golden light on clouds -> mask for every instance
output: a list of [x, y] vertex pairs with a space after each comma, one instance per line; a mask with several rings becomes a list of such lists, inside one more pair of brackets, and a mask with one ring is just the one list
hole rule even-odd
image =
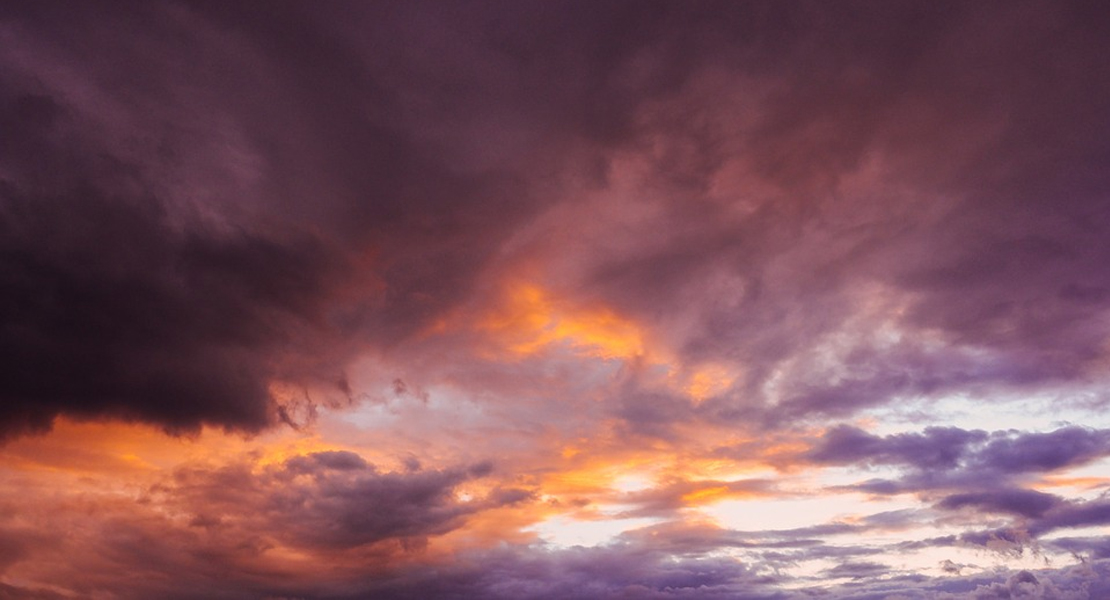
[[537, 285], [526, 282], [515, 282], [507, 285], [501, 304], [478, 325], [479, 329], [493, 336], [512, 354], [527, 356], [543, 351], [553, 345], [564, 344], [582, 355], [606, 359], [629, 359], [645, 354], [645, 336], [642, 328], [605, 307], [576, 305], [549, 292]]
[[479, 600], [810, 598], [1103, 600], [1110, 597], [1110, 203], [1110, 60], [1110, 9], [1097, 2], [813, 2], [790, 0], [427, 2], [198, 2], [187, 0], [100, 3], [0, 2], [0, 599]]

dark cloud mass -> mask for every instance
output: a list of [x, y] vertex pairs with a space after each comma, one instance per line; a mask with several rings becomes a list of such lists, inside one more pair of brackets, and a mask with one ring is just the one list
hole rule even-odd
[[[433, 534], [442, 534], [458, 526], [467, 515], [496, 505], [479, 499], [467, 504], [457, 503], [454, 493], [454, 487], [477, 476], [488, 474], [489, 465], [479, 465], [469, 469], [404, 473], [380, 473], [355, 453], [323, 452], [289, 459], [281, 465], [256, 475], [247, 464], [218, 468], [185, 468], [176, 472], [172, 481], [152, 488], [152, 494], [168, 496], [166, 502], [194, 515], [191, 523], [216, 532], [239, 529], [234, 537], [276, 536], [282, 543], [301, 546], [347, 549], [392, 539], [417, 540]], [[490, 500], [512, 501], [519, 499], [509, 496]]]
[[[271, 10], [204, 2], [121, 5], [110, 16], [86, 6], [12, 5], [3, 16], [9, 57], [2, 66], [5, 325], [5, 430], [42, 429], [57, 413], [122, 416], [185, 431], [206, 423], [255, 431], [276, 419], [266, 387], [271, 379], [337, 381], [345, 363], [362, 344], [396, 342], [467, 298], [513, 231], [541, 211], [598, 185], [614, 187], [615, 158], [656, 145], [644, 189], [675, 227], [650, 245], [616, 244], [575, 279], [635, 315], [656, 316], [690, 353], [748, 363], [752, 386], [833, 331], [855, 304], [850, 289], [873, 280], [914, 293], [904, 324], [941, 332], [953, 345], [931, 356], [909, 341], [890, 359], [877, 360], [873, 341], [859, 340], [844, 364], [853, 371], [835, 383], [816, 370], [784, 387], [776, 413], [841, 415], [904, 394], [929, 394], [982, 381], [1014, 384], [1070, 376], [1098, 357], [1103, 331], [1088, 324], [1103, 304], [1105, 240], [1093, 226], [1105, 217], [1096, 165], [1105, 152], [1097, 132], [1108, 100], [1097, 49], [1106, 20], [1083, 4], [969, 7], [958, 4], [904, 5], [657, 4], [425, 6], [276, 4]], [[706, 192], [743, 173], [753, 187], [739, 219]], [[735, 281], [740, 296], [687, 302], [715, 271]], [[859, 200], [844, 200], [868, 160], [886, 169]], [[971, 358], [964, 348], [984, 349], [991, 358]], [[692, 321], [701, 325], [683, 333], [671, 325]], [[595, 243], [572, 233], [568, 243]]]
[[20, 0], [0, 3], [0, 519], [0, 598], [659, 598], [1094, 599], [1108, 597], [1108, 509], [1110, 309], [1110, 11], [1100, 2], [530, 0], [327, 2], [122, 1], [106, 4]]
[[[205, 423], [254, 431], [276, 420], [266, 386], [271, 379], [338, 381], [348, 341], [359, 336], [384, 339], [403, 335], [462, 295], [483, 255], [527, 204], [510, 177], [482, 180], [449, 172], [441, 157], [425, 156], [386, 110], [398, 100], [376, 89], [361, 56], [299, 18], [304, 5], [263, 17], [257, 13], [209, 15], [183, 6], [134, 4], [105, 19], [89, 7], [40, 6], [9, 9], [5, 22], [10, 58], [4, 65], [0, 102], [5, 133], [2, 149], [4, 327], [4, 431], [46, 428], [57, 413], [148, 420], [174, 430], [191, 430]], [[245, 38], [232, 35], [256, 16], [262, 18]], [[292, 26], [299, 36], [283, 35]]]
[[[1068, 427], [1045, 433], [967, 431], [955, 428], [927, 428], [921, 433], [905, 433], [879, 437], [850, 426], [842, 425], [830, 430], [816, 447], [807, 453], [806, 458], [824, 464], [856, 465], [865, 468], [892, 466], [902, 470], [898, 479], [872, 478], [857, 484], [855, 488], [870, 493], [887, 495], [911, 492], [934, 498], [937, 493], [947, 493], [936, 506], [948, 510], [972, 507], [985, 513], [1003, 513], [1034, 519], [1049, 513], [1045, 523], [1067, 523], [1070, 515], [1098, 515], [1098, 503], [1080, 506], [1069, 503], [1059, 496], [1023, 487], [1037, 475], [1091, 463], [1110, 455], [1110, 431]], [[1081, 526], [1086, 517], [1079, 517], [1071, 526]]]
[[816, 447], [806, 457], [820, 463], [874, 465], [890, 464], [907, 466], [935, 473], [950, 471], [971, 471], [978, 475], [1008, 475], [1033, 472], [1047, 472], [1074, 465], [1087, 463], [1110, 454], [1110, 431], [1071, 426], [1044, 433], [968, 431], [956, 428], [928, 427], [921, 433], [905, 433], [877, 436], [850, 425], [840, 425], [828, 431]]

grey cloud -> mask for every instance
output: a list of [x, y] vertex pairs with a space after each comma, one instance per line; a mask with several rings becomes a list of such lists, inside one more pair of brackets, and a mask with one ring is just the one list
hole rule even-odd
[[1045, 433], [1029, 433], [1013, 436], [995, 436], [982, 450], [977, 457], [977, 461], [990, 468], [1008, 472], [1041, 471], [1046, 472], [1095, 460], [1110, 453], [1110, 431], [1089, 429], [1080, 427], [1068, 427]]
[[[28, 198], [53, 198], [35, 217], [53, 223], [95, 195], [89, 231], [19, 238], [7, 254], [20, 271], [6, 277], [17, 298], [36, 298], [52, 288], [79, 288], [58, 298], [58, 311], [95, 316], [127, 337], [105, 361], [130, 364], [161, 339], [103, 305], [103, 298], [135, 296], [135, 313], [177, 316], [160, 324], [185, 347], [162, 346], [182, 364], [141, 365], [137, 383], [102, 367], [82, 349], [115, 341], [60, 331], [50, 315], [10, 306], [4, 320], [25, 325], [5, 338], [12, 348], [42, 342], [20, 373], [58, 362], [72, 366], [69, 381], [93, 398], [35, 380], [9, 392], [10, 430], [44, 429], [59, 412], [140, 419], [182, 430], [213, 424], [254, 431], [278, 420], [265, 388], [270, 379], [341, 382], [343, 366], [367, 344], [394, 347], [470, 297], [505, 256], [507, 242], [556, 206], [573, 206], [585, 191], [615, 190], [614, 168], [627, 156], [652, 163], [636, 190], [659, 214], [645, 223], [603, 223], [610, 230], [637, 229], [625, 244], [572, 257], [570, 272], [549, 274], [569, 291], [599, 298], [658, 329], [685, 357], [745, 364], [747, 383], [705, 403], [696, 417], [776, 425], [788, 419], [847, 415], [903, 395], [926, 395], [984, 384], [1020, 386], [1075, 375], [1097, 358], [1103, 333], [1075, 325], [1103, 311], [1105, 238], [1086, 224], [1099, 222], [1100, 114], [1108, 98], [1097, 57], [1106, 23], [1082, 7], [1019, 4], [992, 12], [952, 3], [884, 7], [707, 3], [681, 9], [662, 3], [485, 4], [480, 7], [275, 3], [269, 11], [209, 2], [119, 5], [110, 13], [49, 3], [5, 10], [16, 52], [4, 64], [4, 203], [27, 211]], [[838, 351], [847, 375], [808, 373], [813, 365], [796, 360], [858, 313], [857, 289], [874, 284], [909, 302], [896, 324], [908, 332], [936, 330], [947, 346], [935, 351], [910, 341], [894, 351], [861, 339]], [[665, 419], [689, 414], [661, 400], [657, 412], [626, 405], [619, 412], [634, 430], [666, 436]], [[555, 249], [585, 230], [577, 213], [562, 233], [542, 230], [529, 243]], [[780, 399], [759, 394], [775, 372], [789, 374]], [[886, 168], [877, 181], [854, 182], [874, 158]], [[50, 253], [56, 244], [93, 261], [88, 280], [80, 259]], [[211, 371], [212, 389], [197, 389], [195, 371]], [[5, 210], [5, 232], [25, 227]], [[118, 260], [119, 253], [146, 255], [146, 261]], [[234, 346], [216, 333], [238, 330]], [[1054, 25], [1074, 32], [1061, 44]], [[1054, 64], [1082, 65], [1063, 73]]]
[[1110, 558], [1110, 540], [1103, 537], [1063, 537], [1056, 538], [1044, 544], [1060, 548], [1079, 556], [1097, 559], [1103, 559]]
[[[993, 583], [988, 586], [978, 586], [970, 596], [976, 600], [1006, 599], [1015, 598], [1064, 598], [1050, 579], [1040, 579], [1029, 571], [1024, 570], [1013, 574], [1003, 583]], [[1073, 598], [1082, 597], [1073, 593], [1067, 595]]]
[[406, 109], [366, 66], [367, 51], [335, 35], [336, 23], [319, 22], [306, 5], [279, 2], [263, 13], [210, 3], [119, 4], [108, 11], [52, 3], [8, 7], [4, 12], [5, 44], [12, 50], [0, 64], [0, 121], [6, 133], [0, 147], [0, 228], [5, 296], [0, 350], [6, 370], [0, 433], [47, 430], [56, 414], [149, 421], [179, 433], [208, 424], [254, 432], [283, 417], [267, 391], [272, 379], [327, 388], [342, 380], [345, 363], [368, 343], [402, 339], [466, 295], [478, 272], [513, 226], [536, 208], [514, 175], [457, 174], [398, 117]]
[[922, 468], [941, 469], [956, 467], [967, 451], [969, 445], [987, 439], [987, 433], [980, 431], [967, 431], [955, 428], [929, 427], [921, 433], [905, 433], [882, 437], [873, 435], [855, 427], [840, 424], [826, 433], [821, 442], [807, 457], [815, 462], [835, 464], [908, 464]]
[[1099, 526], [1110, 523], [1110, 501], [1105, 496], [1096, 500], [1084, 501], [1075, 501], [1062, 503], [1029, 526], [1029, 530], [1033, 535], [1038, 535], [1062, 528], [1068, 528], [1094, 526]]
[[151, 491], [165, 502], [203, 517], [205, 522], [237, 532], [239, 536], [274, 536], [283, 543], [314, 548], [352, 548], [393, 539], [415, 539], [445, 533], [459, 526], [468, 515], [489, 507], [527, 500], [527, 494], [500, 491], [486, 501], [478, 499], [470, 503], [459, 502], [452, 493], [457, 485], [490, 472], [487, 464], [466, 469], [428, 470], [400, 473], [380, 473], [355, 453], [333, 451], [294, 457], [257, 475], [248, 471], [248, 465], [235, 465], [214, 470], [197, 467], [178, 469], [172, 481], [157, 486]]
[[[1105, 222], [1104, 204], [1097, 200], [1105, 175], [1094, 170], [1107, 151], [1089, 132], [1102, 129], [1110, 92], [1103, 83], [1089, 85], [1088, 70], [1105, 71], [1091, 61], [1108, 26], [1105, 18], [1077, 5], [1048, 10], [1035, 4], [1012, 5], [1000, 13], [952, 4], [928, 6], [887, 5], [878, 11], [840, 6], [769, 10], [752, 20], [767, 26], [758, 44], [722, 43], [720, 70], [749, 78], [744, 94], [724, 106], [681, 87], [665, 110], [688, 116], [695, 105], [699, 119], [650, 120], [640, 125], [643, 139], [677, 150], [691, 145], [705, 157], [689, 174], [700, 186], [657, 181], [674, 202], [664, 203], [667, 227], [648, 241], [606, 254], [584, 284], [648, 321], [669, 325], [689, 357], [734, 361], [748, 369], [748, 385], [717, 398], [706, 417], [745, 423], [765, 416], [752, 404], [769, 404], [771, 422], [846, 415], [902, 397], [928, 396], [951, 390], [1018, 388], [1074, 377], [1099, 357], [1106, 330], [1098, 326], [1107, 246], [1095, 223]], [[852, 293], [876, 285], [908, 303], [894, 322], [909, 335], [894, 349], [865, 340], [838, 350], [834, 372], [823, 378], [791, 361], [831, 336], [860, 308]], [[755, 207], [742, 218], [731, 215], [707, 199], [704, 190], [728, 180], [729, 168], [744, 170], [750, 190], [736, 191]], [[848, 184], [870, 157], [890, 170], [861, 190]], [[769, 398], [762, 392], [773, 373], [788, 373], [784, 399]], [[772, 46], [781, 53], [767, 62], [790, 67], [761, 72], [756, 57]], [[913, 333], [928, 331], [944, 340], [940, 350], [916, 343]], [[1083, 64], [1082, 75], [1053, 68], [1056, 61]], [[661, 152], [661, 174], [673, 159]]]
[[853, 579], [869, 579], [886, 573], [890, 570], [888, 566], [880, 563], [868, 562], [845, 562], [822, 572], [827, 576], [833, 578], [847, 577]]
[[[1089, 463], [1110, 454], [1110, 431], [1073, 426], [1064, 427], [1048, 433], [1009, 431], [986, 432], [934, 427], [927, 428], [921, 433], [904, 433], [885, 436], [875, 436], [853, 426], [840, 425], [829, 430], [818, 444], [802, 457], [819, 464], [893, 465], [909, 468], [901, 489], [913, 490], [915, 485], [943, 487], [946, 482], [974, 485], [976, 479], [988, 485], [1023, 474], [1048, 472]], [[872, 487], [884, 484], [872, 481]]]
[[945, 497], [937, 506], [941, 509], [958, 509], [962, 507], [969, 506], [988, 512], [1004, 512], [1030, 518], [1036, 518], [1062, 503], [1063, 499], [1057, 496], [1032, 490], [1016, 489], [1004, 489], [985, 492], [953, 494]]
[[[417, 335], [524, 263], [537, 264], [539, 283], [603, 304], [650, 329], [684, 363], [742, 366], [740, 382], [693, 407], [685, 398], [629, 388], [589, 409], [590, 425], [616, 417], [628, 439], [676, 439], [674, 422], [700, 420], [756, 431], [821, 424], [893, 402], [957, 392], [985, 401], [1045, 384], [1095, 381], [1103, 372], [1110, 285], [1106, 158], [1110, 109], [1109, 14], [1099, 3], [719, 2], [268, 3], [265, 11], [247, 3], [170, 2], [97, 5], [39, 2], [0, 5], [0, 348], [0, 438], [47, 429], [57, 415], [144, 421], [181, 433], [212, 425], [254, 433], [283, 419], [268, 386], [276, 380], [356, 398], [342, 371], [352, 358], [369, 349], [401, 357], [427, 350], [423, 365], [454, 355]], [[453, 530], [476, 510], [531, 499], [531, 490], [505, 487], [472, 505], [453, 500], [455, 486], [488, 472], [488, 466], [383, 474], [352, 454], [312, 455], [271, 467], [186, 468], [150, 495], [181, 513], [169, 539], [132, 514], [94, 527], [71, 511], [58, 514], [75, 536], [103, 533], [102, 552], [72, 553], [81, 596], [117, 589], [121, 572], [132, 573], [130, 597], [705, 597], [787, 598], [752, 566], [709, 556], [691, 531], [669, 542], [692, 553], [678, 558], [633, 539], [602, 549], [500, 548], [442, 570], [319, 575], [315, 582], [252, 561], [276, 543], [370, 559], [385, 546]], [[857, 490], [919, 493], [946, 508], [1015, 514], [1037, 533], [1106, 522], [1105, 502], [1056, 502], [1019, 487], [1030, 476], [1088, 463], [1107, 454], [1106, 431], [1069, 427], [1045, 434], [934, 429], [888, 437], [837, 427], [805, 459], [816, 465], [883, 465], [906, 470], [901, 478], [863, 482]], [[895, 582], [834, 592], [843, 596], [955, 594], [1049, 593], [1040, 573], [1034, 581]], [[857, 532], [875, 522], [770, 532], [756, 542], [815, 549], [820, 536]], [[669, 491], [637, 498], [650, 510], [665, 511], [675, 503]], [[750, 544], [740, 533], [704, 533], [703, 543]], [[1018, 528], [994, 540], [1024, 544]], [[522, 406], [538, 422], [555, 413]], [[471, 370], [465, 357], [444, 370]], [[0, 561], [24, 556], [11, 545]], [[551, 429], [571, 430], [560, 414]], [[2, 595], [35, 595], [5, 586]]]

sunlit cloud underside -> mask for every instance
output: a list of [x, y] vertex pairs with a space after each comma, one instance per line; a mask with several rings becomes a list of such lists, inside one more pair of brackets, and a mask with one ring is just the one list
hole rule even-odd
[[166, 1], [122, 5], [15, 2], [0, 11], [0, 599], [622, 599], [1095, 600], [1110, 598], [1110, 220], [1110, 120], [1110, 12], [1095, 3], [714, 2], [238, 3]]

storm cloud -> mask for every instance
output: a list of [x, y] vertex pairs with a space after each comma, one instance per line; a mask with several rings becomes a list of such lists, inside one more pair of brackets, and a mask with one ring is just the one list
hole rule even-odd
[[1107, 492], [1110, 305], [1110, 169], [1110, 12], [1098, 3], [579, 1], [251, 3], [163, 0], [112, 5], [8, 1], [0, 10], [0, 597], [150, 598], [809, 598], [1097, 598], [1107, 595]]

